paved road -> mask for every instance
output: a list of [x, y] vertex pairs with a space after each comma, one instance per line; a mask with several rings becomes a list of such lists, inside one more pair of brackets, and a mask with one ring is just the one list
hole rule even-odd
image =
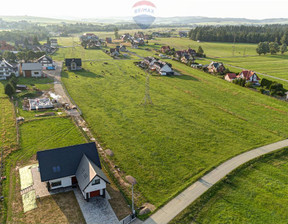
[[165, 224], [172, 220], [178, 214], [193, 202], [211, 187], [235, 169], [251, 160], [263, 155], [277, 150], [288, 146], [288, 140], [284, 140], [279, 142], [268, 145], [261, 147], [255, 149], [239, 155], [225, 162], [204, 176], [199, 180], [193, 184], [163, 207], [154, 214], [143, 223], [145, 224]]

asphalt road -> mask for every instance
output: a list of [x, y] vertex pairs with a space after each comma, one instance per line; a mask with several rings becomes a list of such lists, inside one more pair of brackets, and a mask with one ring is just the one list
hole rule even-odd
[[235, 169], [251, 160], [263, 155], [280, 149], [288, 146], [288, 140], [284, 140], [272, 144], [257, 148], [239, 155], [225, 162], [213, 170], [193, 184], [163, 207], [160, 209], [149, 218], [142, 223], [147, 224], [166, 224], [179, 214], [183, 210], [192, 203], [199, 197], [215, 184]]

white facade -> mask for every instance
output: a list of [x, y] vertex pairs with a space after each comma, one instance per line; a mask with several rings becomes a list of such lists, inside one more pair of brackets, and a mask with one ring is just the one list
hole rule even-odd
[[[72, 177], [74, 176], [68, 176], [70, 177], [65, 177], [58, 179], [48, 181], [51, 187], [51, 190], [59, 188], [70, 187], [72, 184]], [[54, 187], [52, 187], [53, 183], [55, 184], [55, 183], [59, 182], [57, 183], [61, 182], [61, 184]]]
[[[104, 192], [103, 190], [106, 189], [106, 182], [102, 179], [97, 176], [91, 181], [91, 182], [84, 190], [83, 192], [82, 190], [82, 193], [85, 199], [87, 199], [86, 194], [87, 196], [87, 192], [90, 199], [90, 192], [91, 192], [95, 191], [100, 190], [100, 195], [102, 196]], [[95, 181], [93, 180], [100, 180], [100, 183], [95, 185], [93, 185], [91, 184]]]
[[18, 69], [13, 68], [13, 66], [9, 64], [6, 60], [2, 60], [0, 63], [0, 80], [5, 80], [11, 76], [13, 74], [15, 74], [16, 78], [19, 74], [18, 73]]

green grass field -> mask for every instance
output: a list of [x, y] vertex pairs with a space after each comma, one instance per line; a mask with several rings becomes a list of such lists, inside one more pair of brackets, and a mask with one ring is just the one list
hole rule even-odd
[[171, 222], [171, 224], [182, 223], [180, 224], [197, 223], [201, 224], [220, 223], [231, 223], [235, 224], [246, 223], [287, 223], [288, 217], [288, 202], [286, 196], [288, 192], [288, 165], [287, 161], [288, 157], [287, 148], [283, 151], [269, 155], [237, 170], [225, 180], [215, 186], [193, 204], [186, 209]]
[[[279, 140], [287, 137], [287, 129], [281, 125], [287, 121], [286, 115], [288, 111], [286, 103], [231, 84], [205, 73], [195, 70], [176, 62], [172, 62], [174, 68], [181, 72], [183, 76], [168, 77], [150, 76], [150, 94], [155, 106], [145, 107], [140, 105], [145, 95], [145, 86], [146, 78], [144, 72], [133, 64], [133, 60], [107, 60], [108, 64], [102, 62], [84, 63], [85, 72], [63, 72], [63, 80], [70, 94], [84, 113], [84, 117], [87, 121], [104, 148], [111, 148], [115, 154], [114, 161], [126, 174], [134, 176], [138, 182], [137, 189], [145, 199], [157, 206], [161, 205], [213, 167], [235, 155], [258, 146]], [[99, 50], [85, 50], [80, 47], [74, 56], [88, 55], [104, 61], [108, 56]], [[71, 49], [60, 49], [57, 55], [58, 59], [68, 54], [72, 54]], [[142, 52], [149, 52], [144, 50], [136, 50], [137, 53]], [[266, 122], [268, 116], [270, 121]]]
[[[32, 160], [35, 162], [37, 151], [51, 149], [84, 143], [86, 142], [84, 137], [80, 131], [69, 118], [51, 118], [34, 121], [26, 122], [20, 126], [20, 149], [9, 156], [10, 157], [5, 160], [7, 181], [5, 181], [4, 188], [5, 202], [6, 222], [11, 223], [18, 223], [24, 216], [22, 210], [16, 212], [13, 203], [15, 200], [19, 199], [18, 194], [17, 186], [19, 186], [18, 172], [15, 168], [16, 165], [20, 167], [24, 166]], [[21, 204], [21, 201], [16, 202]]]

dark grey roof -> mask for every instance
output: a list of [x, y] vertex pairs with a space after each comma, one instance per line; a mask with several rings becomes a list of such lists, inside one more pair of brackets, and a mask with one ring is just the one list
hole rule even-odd
[[76, 172], [76, 176], [78, 183], [79, 186], [82, 191], [84, 191], [93, 179], [97, 176], [104, 180], [105, 182], [110, 183], [108, 179], [102, 170], [90, 160], [88, 159], [86, 155], [83, 155], [83, 156]]
[[23, 63], [22, 65], [22, 69], [23, 71], [30, 70], [37, 70], [35, 71], [39, 70], [42, 70], [42, 65], [39, 63]]
[[39, 164], [40, 171], [41, 181], [47, 181], [64, 177], [71, 176], [75, 175], [83, 155], [85, 155], [95, 164], [101, 169], [101, 166], [97, 149], [95, 143], [89, 143], [60, 148], [42, 151], [37, 152], [37, 157]]
[[36, 62], [40, 62], [44, 59], [48, 60], [50, 63], [54, 63], [53, 62], [52, 58], [46, 55], [44, 55], [36, 60], [38, 61]]
[[82, 66], [82, 60], [79, 58], [67, 58], [69, 59], [65, 59], [65, 65], [67, 66], [71, 66], [71, 63], [74, 62], [75, 62], [77, 66]]

